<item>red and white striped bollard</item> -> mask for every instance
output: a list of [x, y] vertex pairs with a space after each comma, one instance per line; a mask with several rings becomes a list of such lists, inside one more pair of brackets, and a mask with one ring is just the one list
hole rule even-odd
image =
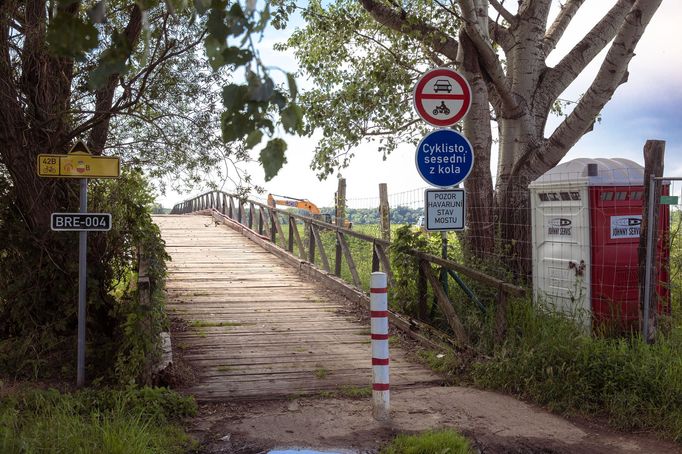
[[371, 327], [371, 338], [373, 381], [373, 417], [380, 421], [387, 421], [390, 417], [389, 372], [389, 346], [387, 290], [387, 280], [386, 273], [376, 272], [371, 274], [370, 303]]

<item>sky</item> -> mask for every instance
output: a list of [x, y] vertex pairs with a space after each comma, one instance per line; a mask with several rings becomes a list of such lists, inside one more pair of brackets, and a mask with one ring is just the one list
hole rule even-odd
[[[617, 89], [613, 98], [602, 111], [601, 121], [572, 148], [562, 162], [579, 157], [628, 158], [643, 165], [642, 149], [647, 139], [666, 140], [665, 176], [682, 176], [682, 45], [678, 43], [674, 30], [682, 24], [682, 3], [678, 0], [664, 0], [647, 28], [636, 49], [636, 54], [629, 66], [629, 81]], [[349, 167], [340, 171], [347, 183], [347, 198], [352, 208], [354, 199], [378, 197], [378, 183], [387, 183], [389, 194], [428, 186], [415, 169], [415, 148], [412, 144], [400, 147], [384, 161], [375, 144], [367, 144], [354, 149], [355, 157]], [[265, 187], [267, 192], [309, 199], [319, 206], [331, 206], [337, 185], [336, 174], [321, 182], [309, 168], [316, 142], [316, 135], [309, 138], [285, 136], [288, 143], [287, 162], [276, 177], [269, 182], [264, 182], [262, 168], [256, 163], [245, 166], [253, 177], [254, 183]], [[548, 57], [548, 64], [555, 64], [591, 27], [614, 4], [616, 0], [589, 0], [581, 8], [554, 52]], [[261, 57], [266, 63], [294, 72], [298, 68], [292, 55], [274, 51], [272, 45], [285, 39], [292, 29], [303, 24], [295, 20], [288, 30], [268, 34], [260, 44]], [[588, 67], [560, 98], [576, 99], [586, 91], [604, 58], [606, 49]], [[170, 193], [157, 199], [168, 208], [188, 196]], [[553, 116], [548, 122], [547, 131], [553, 130], [562, 119]], [[298, 84], [303, 89], [311, 83], [307, 81], [299, 79]], [[491, 166], [494, 174], [496, 163], [494, 158]], [[232, 188], [227, 184], [223, 190], [229, 192]]]

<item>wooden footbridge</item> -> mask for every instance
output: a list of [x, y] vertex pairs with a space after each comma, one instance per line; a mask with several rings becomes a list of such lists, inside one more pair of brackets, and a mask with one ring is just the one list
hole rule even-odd
[[[342, 282], [331, 269], [321, 239], [322, 230], [336, 232], [338, 249], [334, 263], [338, 271], [341, 256], [345, 258], [357, 287], [361, 283], [345, 236], [364, 235], [253, 202], [243, 202], [228, 194], [214, 192], [174, 207], [175, 214], [155, 217], [171, 259], [166, 285], [170, 315], [183, 322], [171, 333], [172, 341], [197, 377], [187, 390], [201, 401], [276, 398], [325, 392], [351, 393], [361, 389], [371, 389], [372, 368], [367, 297], [363, 292]], [[391, 388], [399, 388], [438, 383], [441, 378], [410, 359], [404, 351], [391, 343]], [[367, 236], [374, 246], [374, 270], [387, 265], [384, 242]], [[303, 223], [308, 234], [307, 243], [302, 242], [297, 223]], [[426, 280], [438, 284], [429, 267], [425, 266]], [[405, 329], [410, 325], [394, 315], [393, 321]], [[460, 324], [450, 304], [448, 318]], [[286, 238], [282, 218], [288, 231]]]

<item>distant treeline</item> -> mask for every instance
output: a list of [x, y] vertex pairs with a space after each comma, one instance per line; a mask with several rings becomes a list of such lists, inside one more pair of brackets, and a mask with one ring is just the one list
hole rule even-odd
[[[403, 206], [399, 206], [390, 208], [390, 220], [392, 224], [416, 224], [420, 216], [423, 216], [423, 208], [414, 209]], [[362, 209], [346, 208], [346, 217], [354, 224], [379, 224], [379, 213], [378, 208], [366, 209]], [[334, 215], [334, 207], [323, 207], [320, 211], [324, 214], [329, 214]]]

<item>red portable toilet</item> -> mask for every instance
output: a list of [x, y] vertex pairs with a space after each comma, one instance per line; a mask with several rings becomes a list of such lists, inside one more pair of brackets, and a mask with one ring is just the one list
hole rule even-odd
[[[624, 329], [639, 329], [639, 284], [638, 251], [643, 208], [644, 170], [638, 163], [625, 159], [596, 159], [580, 158], [559, 165], [544, 174], [530, 184], [532, 232], [533, 284], [535, 301], [580, 320], [587, 328], [606, 324]], [[670, 313], [669, 262], [669, 207], [661, 204], [657, 242], [659, 313]], [[663, 193], [668, 194], [669, 185], [663, 185]]]

